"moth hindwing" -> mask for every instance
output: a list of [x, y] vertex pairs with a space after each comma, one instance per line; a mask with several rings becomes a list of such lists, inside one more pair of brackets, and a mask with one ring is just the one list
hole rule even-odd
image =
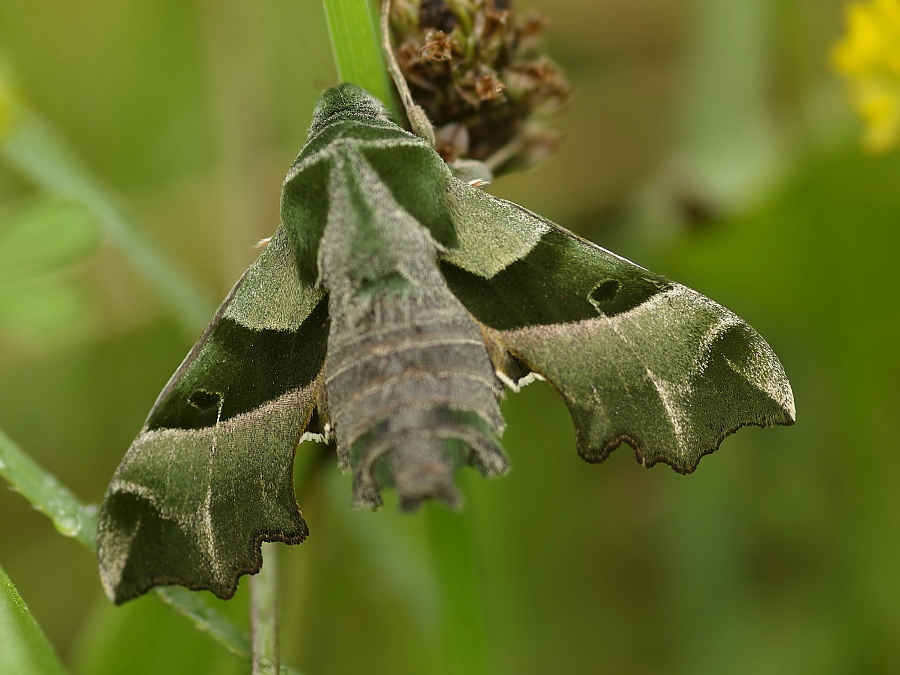
[[120, 603], [159, 585], [179, 584], [230, 598], [241, 575], [259, 571], [261, 541], [301, 542], [307, 534], [292, 486], [293, 454], [304, 434], [335, 441], [340, 464], [354, 473], [354, 503], [377, 507], [383, 487], [393, 487], [407, 509], [430, 497], [457, 504], [452, 474], [465, 463], [488, 475], [506, 472], [509, 463], [496, 441], [504, 426], [497, 403], [504, 383], [514, 389], [537, 376], [547, 380], [563, 397], [576, 424], [578, 452], [589, 461], [602, 461], [620, 443], [630, 444], [643, 465], [664, 462], [686, 473], [741, 425], [791, 424], [794, 417], [793, 395], [780, 363], [765, 341], [738, 317], [702, 295], [633, 264], [512, 203], [497, 199], [454, 177], [428, 143], [391, 123], [379, 102], [354, 85], [344, 84], [326, 91], [317, 107], [307, 141], [284, 181], [280, 228], [220, 307], [209, 326], [164, 389], [113, 478], [101, 508], [98, 545], [102, 581], [110, 597]]

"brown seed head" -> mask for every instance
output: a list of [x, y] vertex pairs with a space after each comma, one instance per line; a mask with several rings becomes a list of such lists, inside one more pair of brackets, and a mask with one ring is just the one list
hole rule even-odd
[[569, 86], [563, 73], [540, 49], [547, 22], [534, 11], [519, 17], [511, 0], [393, 0], [391, 11], [391, 23], [397, 60], [409, 84], [413, 97], [435, 125], [439, 151], [448, 163], [458, 159], [472, 159], [487, 162], [497, 174], [531, 166], [555, 150], [559, 142], [559, 135], [542, 127], [534, 115], [558, 109], [569, 97]]

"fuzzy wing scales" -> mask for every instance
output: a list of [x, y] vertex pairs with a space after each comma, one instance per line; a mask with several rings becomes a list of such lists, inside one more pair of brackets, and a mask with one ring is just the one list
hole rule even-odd
[[[495, 366], [522, 374], [522, 365], [547, 379], [566, 401], [576, 427], [579, 454], [589, 461], [602, 461], [620, 443], [632, 445], [640, 462], [648, 466], [662, 461], [682, 473], [692, 472], [702, 456], [716, 449], [725, 436], [744, 425], [792, 424], [795, 415], [792, 391], [779, 361], [764, 339], [740, 318], [703, 295], [631, 263], [514, 204], [490, 198], [498, 215], [497, 228], [534, 244], [515, 260], [482, 261], [484, 247], [470, 247], [445, 256], [441, 269], [451, 289], [495, 341]], [[465, 220], [457, 228], [468, 229]]]
[[294, 451], [316, 406], [328, 326], [326, 302], [321, 293], [299, 284], [292, 249], [281, 227], [264, 251], [233, 289], [202, 336], [158, 398], [142, 430], [117, 469], [100, 510], [98, 550], [103, 585], [114, 602], [121, 603], [158, 585], [179, 584], [194, 589], [208, 589], [223, 599], [233, 595], [240, 575], [260, 570], [260, 542], [276, 540], [299, 544], [308, 533], [294, 496], [292, 473]]

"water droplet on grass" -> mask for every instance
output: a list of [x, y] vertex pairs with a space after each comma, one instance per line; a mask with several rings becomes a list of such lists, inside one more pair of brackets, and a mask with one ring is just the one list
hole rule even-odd
[[54, 525], [59, 532], [65, 536], [73, 537], [78, 535], [81, 530], [81, 521], [77, 514], [67, 510], [60, 510], [53, 518]]

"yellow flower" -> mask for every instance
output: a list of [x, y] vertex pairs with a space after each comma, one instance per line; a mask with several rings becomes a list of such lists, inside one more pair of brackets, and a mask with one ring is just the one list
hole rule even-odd
[[864, 144], [872, 152], [885, 152], [897, 146], [900, 141], [900, 0], [870, 0], [866, 2], [855, 2], [846, 9], [847, 32], [843, 39], [835, 45], [831, 54], [833, 67], [847, 79], [854, 106], [866, 125]]

